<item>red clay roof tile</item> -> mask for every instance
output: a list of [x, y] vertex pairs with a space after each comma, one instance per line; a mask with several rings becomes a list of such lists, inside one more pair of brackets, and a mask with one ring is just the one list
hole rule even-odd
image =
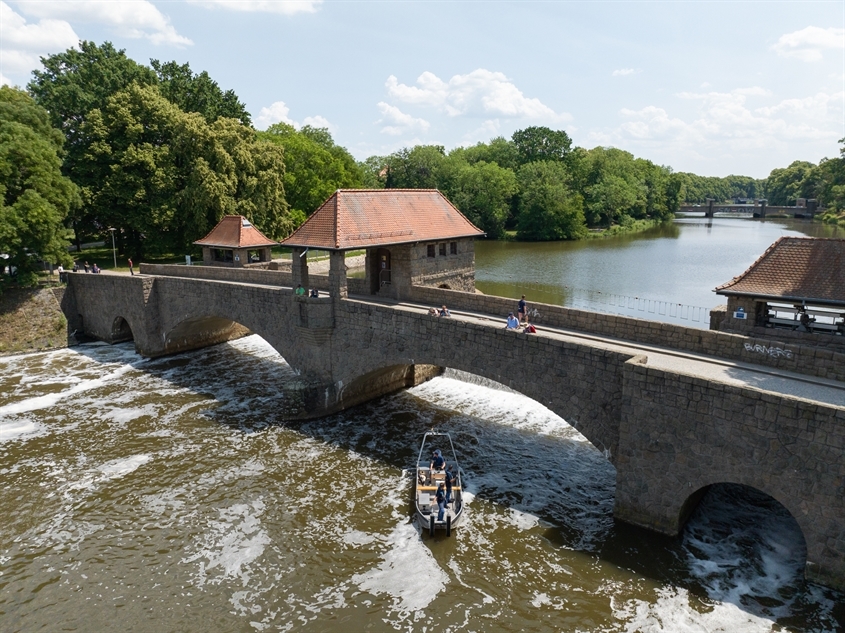
[[484, 236], [483, 232], [475, 226], [437, 190], [422, 190], [385, 189], [381, 190], [338, 190], [290, 236], [282, 241], [282, 245], [331, 250], [346, 250], [394, 244]]
[[231, 215], [223, 217], [217, 225], [202, 239], [194, 242], [195, 245], [232, 249], [257, 247], [274, 246], [279, 243], [267, 238], [243, 216], [237, 215]]
[[759, 296], [769, 298], [779, 298], [791, 301], [809, 301], [828, 304], [845, 305], [845, 239], [788, 237], [782, 237], [774, 243], [741, 275], [715, 289], [718, 294], [731, 295]]

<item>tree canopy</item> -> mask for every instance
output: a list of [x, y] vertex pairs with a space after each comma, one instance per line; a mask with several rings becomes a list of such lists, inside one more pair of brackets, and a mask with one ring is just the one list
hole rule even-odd
[[0, 252], [9, 256], [4, 264], [16, 268], [25, 279], [44, 261], [52, 263], [69, 263], [67, 233], [63, 223], [71, 207], [78, 202], [76, 187], [60, 171], [63, 140], [62, 134], [51, 126], [48, 113], [22, 91], [5, 86], [0, 89], [0, 204]]
[[206, 234], [224, 214], [242, 214], [249, 218], [271, 238], [283, 237], [293, 229], [284, 196], [284, 175], [283, 152], [270, 144], [258, 142], [254, 131], [229, 118], [220, 118], [209, 124], [201, 114], [185, 112], [162, 96], [156, 87], [134, 84], [109, 98], [104, 108], [92, 110], [83, 128], [83, 136], [88, 149], [78, 171], [83, 177], [83, 192], [92, 216], [101, 228], [113, 226], [118, 228], [129, 253], [140, 259], [145, 253], [190, 252], [192, 242]]

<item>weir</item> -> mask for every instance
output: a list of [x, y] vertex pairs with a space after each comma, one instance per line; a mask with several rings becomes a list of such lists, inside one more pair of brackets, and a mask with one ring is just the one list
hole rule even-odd
[[[807, 543], [806, 578], [845, 589], [845, 501], [841, 452], [845, 444], [845, 406], [835, 401], [813, 400], [721, 380], [696, 368], [728, 362], [754, 364], [762, 371], [804, 375], [804, 380], [828, 379], [835, 394], [845, 386], [845, 357], [834, 351], [782, 343], [793, 352], [789, 357], [754, 354], [755, 345], [771, 342], [738, 335], [544, 305], [544, 326], [537, 335], [504, 331], [500, 316], [513, 306], [509, 299], [410, 284], [401, 300], [364, 294], [301, 297], [292, 292], [290, 273], [263, 271], [265, 279], [254, 278], [254, 271], [176, 266], [155, 268], [159, 275], [136, 276], [71, 274], [62, 305], [70, 328], [113, 343], [131, 333], [138, 353], [158, 356], [219, 343], [250, 331], [262, 336], [301, 374], [304, 386], [289, 414], [296, 417], [321, 416], [424, 381], [447, 367], [485, 377], [539, 401], [571, 424], [607, 456], [617, 469], [616, 518], [674, 536], [695, 504], [697, 492], [714, 483], [727, 482], [754, 487], [781, 502], [799, 523]], [[429, 316], [423, 306], [448, 304], [455, 316], [450, 319]], [[684, 357], [675, 365], [665, 360], [667, 348]], [[325, 283], [312, 274], [311, 286]], [[175, 276], [188, 269], [194, 278]]]

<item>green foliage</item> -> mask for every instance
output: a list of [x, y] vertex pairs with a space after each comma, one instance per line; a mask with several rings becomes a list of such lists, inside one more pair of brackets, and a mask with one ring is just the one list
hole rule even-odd
[[505, 223], [509, 216], [511, 199], [517, 190], [517, 180], [513, 171], [492, 163], [481, 161], [474, 164], [462, 162], [458, 164], [449, 188], [445, 190], [446, 195], [459, 210], [474, 224], [486, 232], [488, 237], [500, 239], [505, 236]]
[[78, 202], [76, 187], [60, 172], [63, 137], [60, 132], [50, 126], [48, 113], [22, 91], [4, 85], [0, 90], [0, 252], [8, 254], [10, 258], [3, 263], [17, 268], [20, 281], [30, 280], [41, 260], [53, 263], [69, 263], [67, 233], [63, 222], [71, 207]]
[[209, 124], [221, 117], [236, 119], [246, 126], [251, 126], [250, 115], [233, 90], [223, 91], [216, 82], [212, 80], [206, 71], [193, 75], [188, 63], [180, 65], [173, 61], [165, 63], [152, 59], [151, 65], [157, 75], [159, 90], [163, 96], [186, 112], [196, 112], [202, 115]]
[[120, 238], [129, 253], [140, 260], [145, 253], [190, 252], [192, 242], [206, 234], [224, 214], [243, 214], [270, 238], [286, 236], [293, 228], [284, 198], [284, 173], [283, 154], [280, 148], [258, 142], [254, 131], [229, 118], [220, 118], [210, 125], [199, 113], [186, 113], [162, 96], [156, 86], [133, 85], [109, 98], [105, 107], [91, 112], [83, 128], [85, 144], [89, 148], [79, 169], [84, 175], [84, 194], [98, 225], [119, 227]]
[[795, 161], [786, 168], [773, 170], [765, 182], [766, 199], [769, 205], [778, 206], [790, 206], [795, 205], [798, 198], [815, 198], [816, 185], [815, 178], [816, 174], [815, 170], [816, 166], [806, 161]]
[[680, 197], [683, 202], [692, 203], [704, 203], [709, 197], [718, 202], [731, 201], [735, 199], [755, 199], [764, 197], [764, 181], [744, 176], [732, 175], [725, 177], [705, 177], [683, 171], [675, 176], [680, 184]]
[[564, 161], [571, 150], [571, 139], [565, 131], [554, 131], [549, 128], [540, 126], [534, 126], [513, 132], [512, 141], [515, 146], [520, 166], [535, 161]]
[[293, 219], [300, 224], [339, 188], [361, 188], [364, 183], [364, 172], [347, 150], [335, 144], [328, 130], [305, 125], [299, 132], [292, 125], [278, 123], [269, 127], [267, 131], [259, 133], [259, 138], [274, 146], [283, 148], [286, 168], [284, 186]]
[[521, 193], [519, 204], [520, 208], [517, 229], [517, 238], [524, 240], [550, 240], [575, 239], [585, 236], [587, 231], [582, 198], [568, 186], [569, 175], [565, 167], [560, 163], [548, 161], [538, 161], [524, 165], [519, 171], [518, 176]]
[[437, 145], [417, 146], [409, 150], [403, 149], [388, 157], [385, 184], [385, 188], [424, 189], [438, 189], [438, 180], [445, 156], [445, 147]]

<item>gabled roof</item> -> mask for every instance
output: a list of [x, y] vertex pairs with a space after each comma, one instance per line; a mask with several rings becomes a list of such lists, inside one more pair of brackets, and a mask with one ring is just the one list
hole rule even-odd
[[806, 301], [824, 304], [845, 305], [845, 239], [782, 237], [774, 243], [741, 275], [715, 289], [716, 293], [724, 295], [740, 295], [792, 301]]
[[338, 190], [290, 236], [282, 241], [283, 245], [329, 250], [347, 250], [387, 245], [483, 236], [484, 232], [477, 228], [437, 190], [411, 189], [384, 189], [380, 190]]
[[274, 246], [279, 243], [267, 238], [242, 215], [230, 215], [223, 217], [217, 225], [202, 239], [194, 242], [194, 244], [207, 247], [228, 248], [232, 249]]

